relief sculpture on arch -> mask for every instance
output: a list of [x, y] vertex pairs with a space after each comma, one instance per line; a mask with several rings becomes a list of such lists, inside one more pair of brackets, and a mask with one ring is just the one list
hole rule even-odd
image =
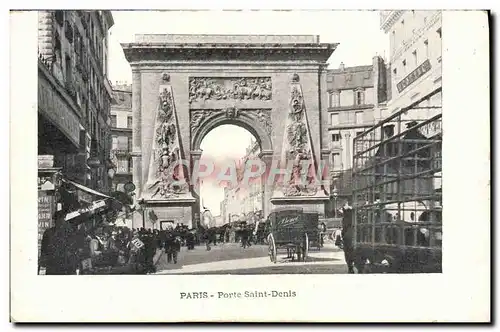
[[158, 105], [155, 118], [153, 140], [147, 180], [144, 190], [149, 199], [167, 199], [179, 197], [180, 195], [188, 193], [189, 189], [187, 182], [181, 180], [186, 179], [183, 167], [178, 167], [178, 163], [182, 156], [176, 112], [171, 85], [160, 85]]
[[206, 77], [192, 77], [189, 81], [189, 99], [190, 103], [195, 102], [200, 102], [208, 100], [257, 100], [268, 101], [272, 99], [272, 83], [270, 77], [248, 77], [228, 78]]

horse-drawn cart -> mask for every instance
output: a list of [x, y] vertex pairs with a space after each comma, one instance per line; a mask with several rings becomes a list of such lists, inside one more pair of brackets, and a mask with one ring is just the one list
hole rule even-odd
[[305, 213], [301, 208], [294, 209], [288, 208], [281, 210], [276, 210], [270, 213], [268, 218], [269, 222], [269, 234], [267, 238], [269, 249], [269, 255], [272, 262], [276, 264], [277, 260], [278, 250], [286, 249], [287, 257], [294, 259], [297, 254], [297, 261], [306, 261], [308, 254], [311, 239], [318, 236], [318, 213]]

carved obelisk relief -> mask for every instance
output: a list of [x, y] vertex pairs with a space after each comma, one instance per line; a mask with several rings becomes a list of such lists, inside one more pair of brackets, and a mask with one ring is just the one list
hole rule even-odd
[[170, 199], [181, 198], [186, 195], [190, 195], [186, 175], [180, 161], [182, 156], [179, 135], [180, 135], [178, 126], [176, 110], [173, 96], [172, 87], [169, 85], [161, 85], [159, 90], [158, 105], [155, 118], [152, 147], [148, 173], [148, 178], [144, 188], [144, 196], [150, 200], [166, 200]]
[[312, 139], [309, 127], [304, 99], [298, 75], [294, 73], [291, 84], [291, 90], [289, 110], [285, 126], [283, 141], [282, 156], [281, 160], [282, 168], [287, 167], [291, 162], [293, 166], [291, 175], [282, 185], [282, 194], [287, 197], [300, 196], [315, 196], [318, 191], [317, 184], [314, 177], [316, 168], [316, 163], [312, 145]]

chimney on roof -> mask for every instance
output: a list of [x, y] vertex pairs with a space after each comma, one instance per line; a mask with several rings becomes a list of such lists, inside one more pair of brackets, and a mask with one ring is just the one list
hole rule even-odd
[[343, 71], [345, 70], [345, 66], [343, 62], [341, 62], [339, 66], [339, 68], [342, 72]]

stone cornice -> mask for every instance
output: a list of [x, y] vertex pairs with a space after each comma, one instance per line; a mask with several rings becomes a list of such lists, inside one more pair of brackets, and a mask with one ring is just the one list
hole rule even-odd
[[132, 133], [132, 128], [122, 128], [114, 127], [110, 127], [111, 132], [117, 132]]
[[253, 62], [235, 61], [212, 61], [208, 62], [192, 61], [147, 61], [143, 62], [139, 61], [130, 63], [133, 73], [168, 71], [172, 73], [191, 73], [195, 72], [202, 73], [212, 73], [221, 71], [220, 76], [222, 77], [226, 74], [229, 76], [238, 73], [255, 74], [255, 76], [259, 76], [263, 74], [280, 72], [287, 73], [320, 73], [325, 65], [313, 62], [279, 62], [257, 61]]
[[358, 110], [363, 110], [372, 109], [374, 108], [374, 104], [364, 104], [362, 105], [354, 105], [344, 106], [332, 107], [328, 107], [328, 111], [331, 112], [347, 111]]
[[381, 28], [386, 34], [394, 24], [395, 23], [399, 20], [400, 17], [404, 14], [405, 10], [394, 10], [387, 16], [383, 22], [381, 22]]
[[126, 59], [130, 62], [149, 60], [161, 60], [168, 56], [169, 61], [182, 60], [187, 60], [210, 61], [219, 60], [260, 61], [264, 56], [267, 61], [285, 61], [295, 58], [296, 60], [313, 60], [318, 63], [326, 63], [335, 50], [338, 44], [334, 43], [329, 44], [321, 43], [275, 44], [266, 43], [262, 44], [233, 44], [221, 43], [217, 44], [203, 43], [186, 43], [182, 44], [166, 43], [125, 43], [120, 45], [122, 45]]
[[364, 129], [370, 128], [374, 126], [372, 125], [375, 125], [375, 122], [374, 122], [370, 124], [369, 123], [363, 124], [346, 124], [334, 126], [329, 126], [328, 128], [328, 132], [337, 130], [338, 131], [345, 130]]

